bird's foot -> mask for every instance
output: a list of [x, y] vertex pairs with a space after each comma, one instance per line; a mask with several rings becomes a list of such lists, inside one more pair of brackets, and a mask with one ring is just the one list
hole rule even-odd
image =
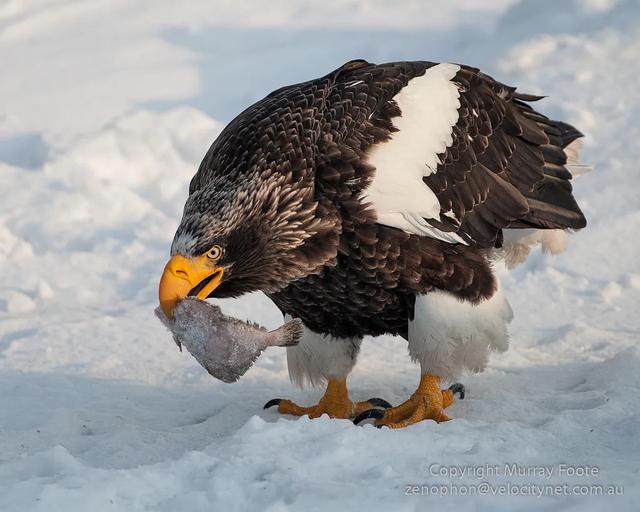
[[302, 416], [307, 415], [311, 418], [317, 418], [325, 414], [329, 415], [332, 418], [351, 419], [374, 407], [380, 407], [384, 408], [391, 407], [391, 404], [380, 398], [372, 398], [368, 400], [359, 402], [353, 402], [349, 399], [347, 387], [346, 383], [346, 379], [330, 379], [327, 384], [327, 389], [317, 405], [308, 407], [301, 406], [290, 400], [282, 399], [273, 399], [266, 403], [264, 407], [266, 409], [277, 404], [279, 413], [297, 416]]
[[416, 391], [407, 401], [395, 407], [388, 408], [384, 411], [373, 409], [362, 413], [355, 418], [354, 423], [357, 424], [366, 419], [372, 418], [376, 420], [375, 425], [379, 427], [384, 426], [391, 428], [402, 428], [426, 419], [430, 419], [440, 423], [451, 419], [445, 414], [444, 409], [450, 406], [454, 401], [454, 394], [458, 392], [462, 400], [465, 395], [465, 389], [463, 385], [458, 383], [454, 384], [445, 390], [440, 389], [440, 377], [428, 374], [424, 374]]

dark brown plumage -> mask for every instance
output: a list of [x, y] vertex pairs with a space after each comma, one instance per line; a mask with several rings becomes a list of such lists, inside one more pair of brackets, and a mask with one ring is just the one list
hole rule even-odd
[[[327, 383], [327, 390], [317, 406], [302, 407], [288, 400], [270, 400], [265, 407], [277, 405], [279, 412], [313, 417], [376, 418], [377, 423], [399, 428], [424, 419], [447, 421], [444, 411], [465, 388], [459, 384], [442, 391], [441, 379], [455, 380], [463, 370], [482, 371], [492, 350], [506, 351], [512, 310], [502, 293], [491, 265], [500, 253], [509, 265], [524, 260], [533, 242], [556, 251], [564, 242], [563, 230], [584, 228], [585, 219], [573, 196], [571, 182], [576, 147], [567, 147], [582, 134], [569, 125], [548, 119], [529, 105], [541, 98], [522, 94], [471, 67], [425, 62], [400, 62], [378, 65], [354, 60], [321, 78], [279, 89], [247, 109], [229, 124], [211, 146], [190, 185], [189, 195], [159, 287], [160, 306], [167, 317], [185, 296], [230, 297], [261, 289], [284, 313], [302, 320], [305, 329], [298, 346], [287, 349], [289, 373], [294, 383]], [[379, 398], [355, 403], [349, 399], [346, 379], [354, 364], [363, 335], [397, 334], [408, 339], [409, 355], [422, 366], [420, 385], [408, 401], [385, 412], [367, 410], [390, 405]]]
[[470, 245], [452, 244], [377, 224], [375, 212], [361, 197], [376, 171], [366, 159], [371, 146], [390, 140], [395, 131], [394, 118], [402, 114], [393, 98], [404, 86], [436, 64], [427, 62], [404, 62], [376, 65], [354, 60], [320, 79], [279, 89], [243, 112], [229, 124], [212, 145], [190, 185], [190, 197], [174, 245], [174, 253], [183, 249], [179, 243], [186, 235], [194, 240], [186, 252], [199, 255], [215, 243], [226, 249], [221, 263], [233, 263], [215, 296], [233, 296], [256, 289], [264, 290], [282, 311], [302, 319], [313, 330], [340, 336], [359, 336], [389, 332], [405, 336], [415, 296], [437, 288], [474, 303], [492, 295], [496, 286], [489, 259], [489, 249], [501, 246], [503, 227], [582, 228], [586, 222], [572, 195], [563, 147], [580, 135], [574, 128], [536, 113], [527, 103], [539, 98], [521, 94], [472, 68], [462, 66], [453, 80], [460, 91], [459, 119], [453, 128], [453, 142], [439, 158], [438, 171], [424, 178], [424, 184], [433, 190], [441, 204], [441, 212], [452, 211], [453, 215], [427, 221], [444, 232], [455, 232]]

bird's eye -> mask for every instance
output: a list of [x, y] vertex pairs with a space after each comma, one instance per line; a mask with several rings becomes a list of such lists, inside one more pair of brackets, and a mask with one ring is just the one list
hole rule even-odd
[[215, 245], [206, 253], [207, 257], [212, 260], [218, 260], [222, 256], [222, 252], [223, 252], [221, 247], [217, 245]]

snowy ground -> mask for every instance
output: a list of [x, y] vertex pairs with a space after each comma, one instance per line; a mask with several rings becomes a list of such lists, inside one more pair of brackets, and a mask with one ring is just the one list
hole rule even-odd
[[[461, 0], [442, 2], [329, 1], [311, 5], [291, 1], [231, 2], [0, 0], [0, 451], [0, 511], [80, 511], [341, 510], [419, 510], [436, 506], [441, 510], [633, 510], [640, 496], [640, 352], [637, 347], [640, 330], [640, 173], [640, 112], [638, 71], [640, 4], [637, 0]], [[282, 349], [269, 349], [239, 383], [227, 386], [210, 378], [187, 353], [179, 353], [154, 315], [157, 283], [186, 194], [187, 183], [212, 139], [235, 113], [280, 85], [317, 76], [356, 56], [376, 61], [418, 58], [474, 64], [525, 91], [550, 95], [539, 108], [576, 124], [588, 134], [584, 157], [598, 169], [576, 181], [576, 194], [590, 222], [588, 229], [574, 236], [567, 252], [555, 259], [538, 254], [503, 280], [515, 313], [510, 352], [493, 357], [489, 371], [465, 378], [469, 397], [451, 408], [456, 420], [440, 426], [427, 421], [402, 431], [356, 428], [349, 421], [281, 418], [260, 406], [276, 395], [314, 403], [321, 392], [295, 390], [289, 383]], [[419, 375], [400, 339], [368, 339], [350, 382], [355, 399], [381, 396], [397, 404], [413, 390]], [[553, 477], [432, 474], [448, 466], [504, 465], [552, 465]], [[275, 307], [259, 294], [222, 304], [226, 313], [274, 326], [282, 321]], [[544, 498], [495, 496], [482, 485], [567, 484], [569, 489]], [[447, 491], [487, 493], [480, 497], [434, 497], [432, 487], [413, 489], [423, 495], [405, 495], [408, 485], [444, 484]], [[560, 463], [597, 466], [600, 474], [588, 477], [558, 475]], [[574, 489], [576, 484], [624, 486], [624, 496], [597, 498], [598, 488]]]

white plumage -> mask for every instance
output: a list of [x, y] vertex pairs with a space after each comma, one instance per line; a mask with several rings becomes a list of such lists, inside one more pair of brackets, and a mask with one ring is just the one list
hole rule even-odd
[[394, 98], [401, 111], [401, 116], [394, 119], [394, 125], [398, 130], [388, 142], [374, 146], [367, 159], [376, 169], [374, 179], [364, 194], [365, 200], [370, 202], [375, 210], [380, 224], [398, 228], [410, 233], [427, 236], [454, 243], [465, 243], [457, 234], [440, 231], [426, 222], [425, 218], [440, 219], [440, 204], [435, 194], [423, 183], [422, 178], [436, 172], [439, 163], [438, 155], [443, 153], [452, 143], [452, 129], [458, 120], [460, 103], [458, 87], [452, 80], [461, 67], [453, 64], [439, 64], [428, 69], [423, 76], [412, 79]]
[[175, 237], [171, 247], [171, 255], [182, 254], [189, 253], [187, 252], [191, 251], [197, 242], [196, 237], [189, 233], [179, 233]]
[[[287, 363], [290, 380], [299, 387], [324, 385], [329, 379], [345, 378], [351, 371], [356, 362], [362, 340], [358, 338], [345, 339], [316, 333], [305, 326], [302, 336], [298, 345], [293, 347], [287, 347]], [[285, 315], [286, 321], [291, 320], [290, 315]]]
[[513, 318], [511, 307], [499, 288], [493, 296], [477, 305], [460, 300], [446, 292], [434, 291], [416, 298], [414, 319], [409, 323], [409, 351], [412, 359], [420, 363], [422, 374], [427, 373], [438, 375], [450, 381], [458, 379], [464, 369], [476, 372], [481, 371], [485, 368], [490, 350], [505, 351], [508, 347], [508, 337], [507, 325]]
[[583, 139], [576, 139], [563, 149], [564, 152], [567, 157], [567, 162], [566, 166], [573, 176], [576, 177], [580, 175], [593, 170], [593, 165], [585, 164], [579, 161], [579, 154], [583, 144]]
[[543, 230], [535, 229], [506, 229], [504, 232], [504, 240], [503, 247], [496, 251], [498, 259], [503, 259], [507, 268], [512, 269], [524, 262], [528, 257], [532, 248], [539, 244], [543, 252], [555, 255], [565, 251], [568, 244], [568, 236], [566, 230], [556, 229]]

